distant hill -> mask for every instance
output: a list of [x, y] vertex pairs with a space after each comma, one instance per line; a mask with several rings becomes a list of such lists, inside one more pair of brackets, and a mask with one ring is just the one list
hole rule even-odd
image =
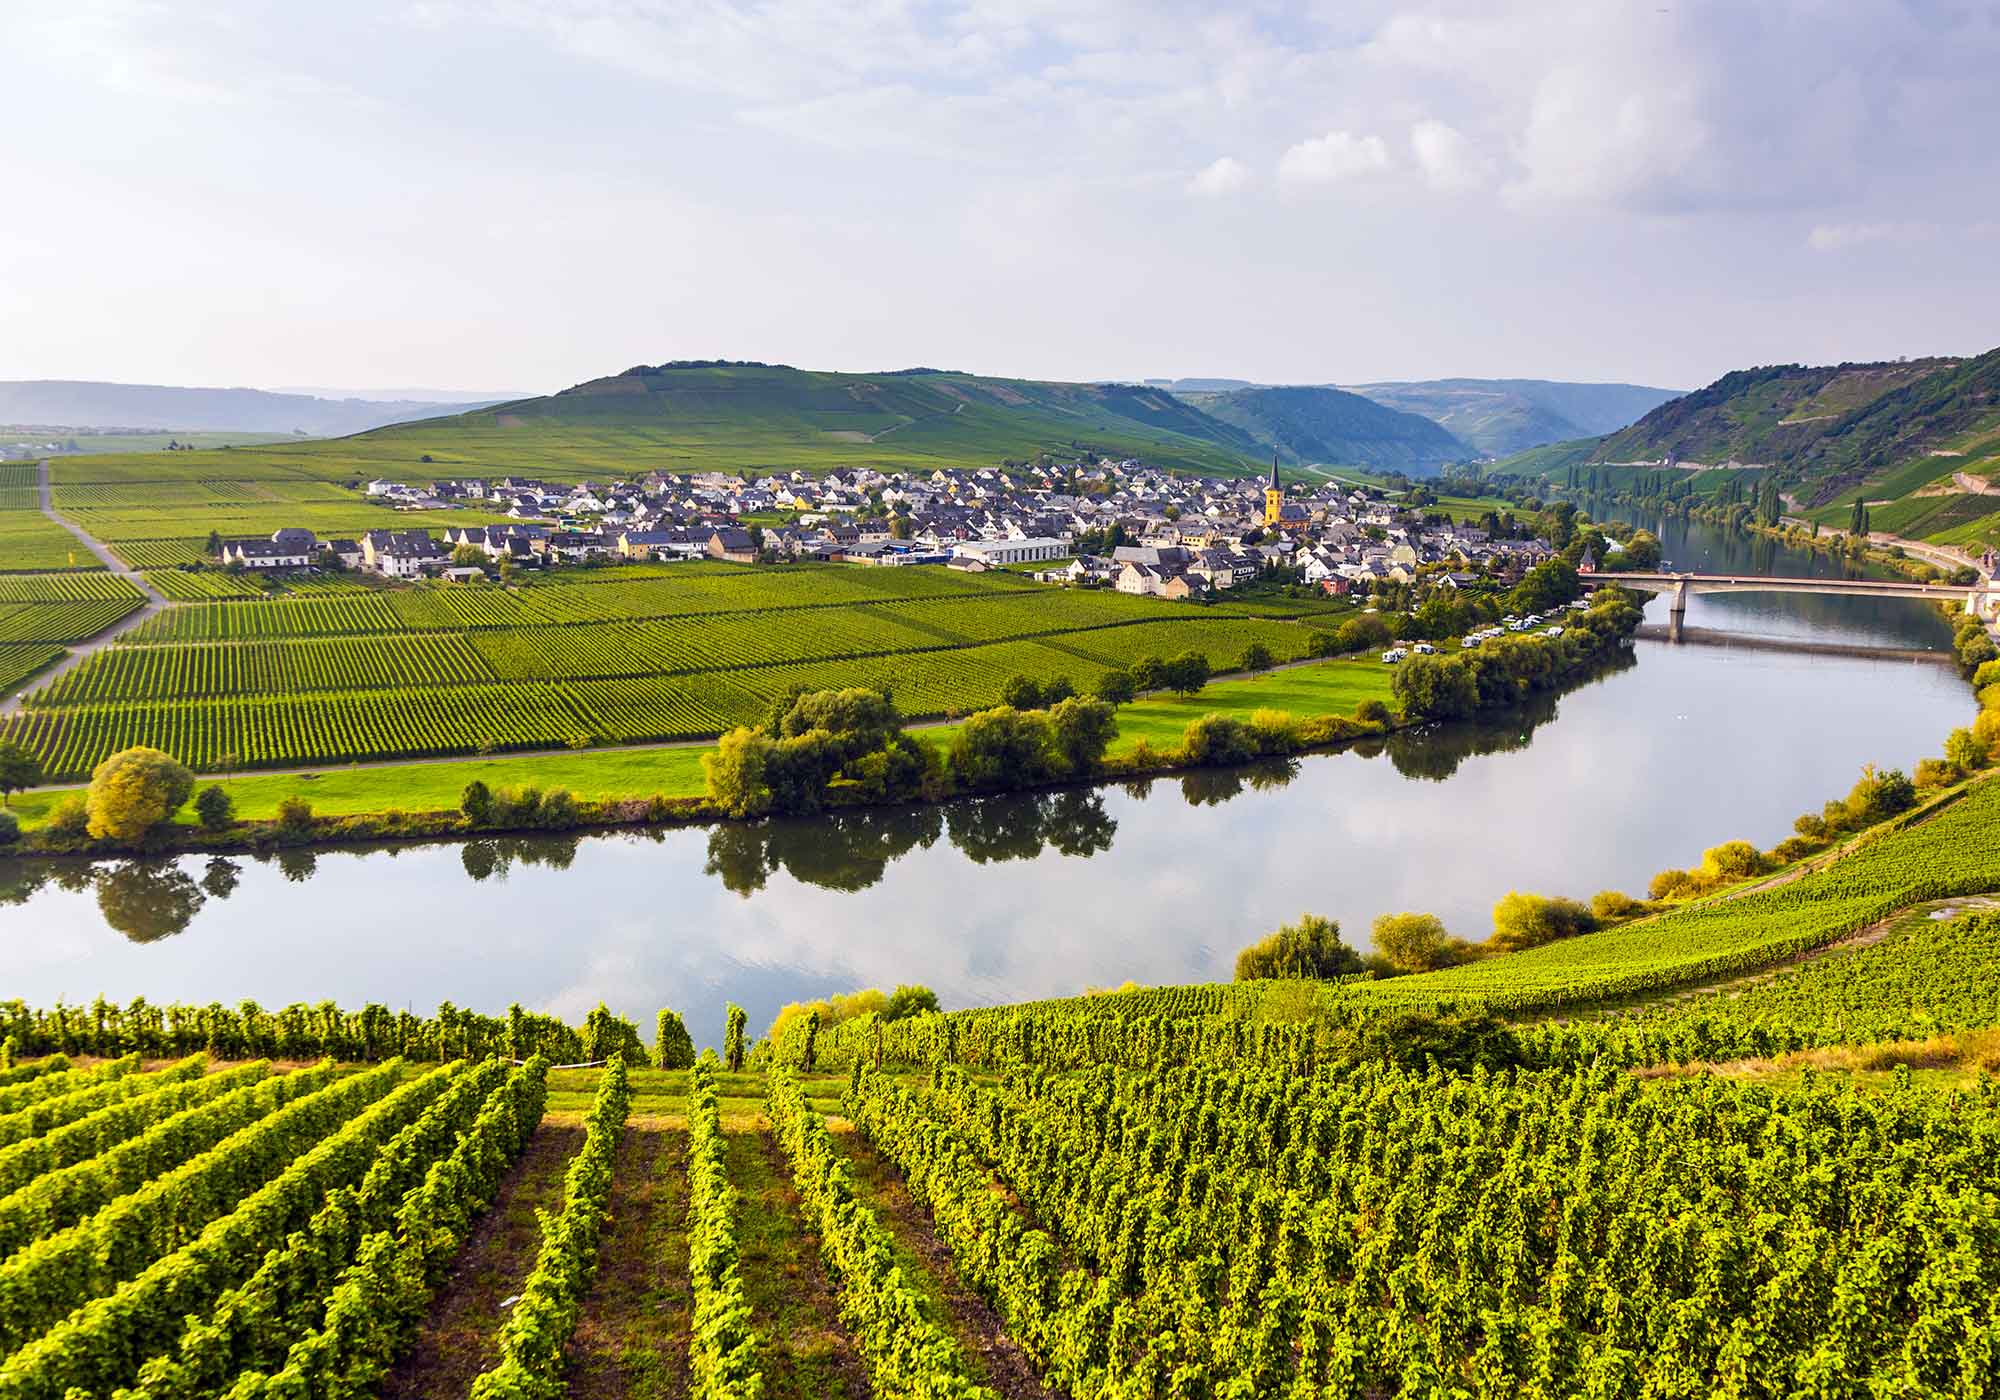
[[1467, 445], [1427, 418], [1386, 407], [1359, 395], [1321, 386], [1281, 386], [1241, 389], [1223, 393], [1183, 393], [1182, 398], [1202, 411], [1234, 426], [1291, 462], [1390, 468], [1421, 475], [1474, 455]]
[[1137, 457], [1162, 466], [1233, 476], [1254, 472], [1267, 449], [1246, 433], [1161, 390], [1138, 385], [1066, 383], [1002, 378], [925, 368], [869, 373], [838, 373], [751, 362], [681, 361], [636, 367], [552, 394], [380, 429], [341, 445], [344, 456], [388, 462], [427, 453], [436, 464], [598, 472], [651, 468], [771, 471], [865, 465], [907, 469], [988, 464], [1089, 451], [1114, 458]]
[[1430, 418], [1483, 455], [1499, 457], [1537, 446], [1617, 431], [1676, 396], [1680, 391], [1622, 383], [1586, 383], [1527, 379], [1455, 379], [1376, 383], [1340, 386], [1383, 405]]
[[198, 388], [83, 381], [0, 381], [0, 423], [75, 428], [110, 428], [279, 433], [301, 432], [315, 436], [345, 435], [392, 423], [428, 417], [459, 405], [416, 400], [329, 399], [243, 388]]
[[1142, 382], [1148, 387], [1162, 388], [1176, 394], [1225, 392], [1255, 387], [1264, 387], [1247, 380], [1222, 378], [1179, 378], [1175, 379], [1148, 379]]

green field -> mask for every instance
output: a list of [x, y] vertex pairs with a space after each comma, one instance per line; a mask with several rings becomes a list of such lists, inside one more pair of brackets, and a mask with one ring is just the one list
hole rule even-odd
[[[709, 745], [523, 754], [503, 757], [325, 768], [310, 774], [250, 774], [222, 779], [239, 818], [269, 821], [285, 798], [303, 796], [320, 816], [350, 816], [397, 810], [419, 812], [455, 809], [465, 786], [476, 779], [495, 789], [505, 786], [563, 787], [585, 800], [699, 797], [706, 788], [700, 758]], [[1351, 714], [1364, 699], [1393, 703], [1387, 670], [1369, 662], [1331, 661], [1259, 675], [1219, 679], [1195, 697], [1147, 696], [1119, 709], [1119, 737], [1109, 751], [1114, 758], [1130, 753], [1143, 739], [1157, 750], [1178, 748], [1188, 721], [1206, 713], [1224, 713], [1246, 718], [1261, 708], [1283, 709], [1299, 717]], [[12, 806], [25, 828], [40, 825], [54, 806], [77, 790], [51, 786], [15, 796]], [[947, 724], [918, 730], [927, 743], [948, 745], [955, 728]], [[184, 826], [195, 821], [190, 808], [176, 818]]]
[[[1283, 661], [1304, 655], [1310, 630], [1265, 601], [1245, 613], [1106, 593], [1048, 590], [1010, 575], [826, 565], [757, 570], [691, 564], [657, 574], [583, 570], [504, 589], [491, 584], [437, 585], [193, 603], [166, 609], [33, 696], [0, 730], [32, 748], [55, 777], [80, 777], [110, 752], [139, 743], [163, 748], [204, 771], [709, 737], [757, 717], [785, 690], [864, 685], [889, 692], [912, 719], [967, 713], [993, 703], [1011, 676], [1065, 677], [1087, 689], [1111, 668], [1194, 649], [1226, 671], [1255, 643]], [[0, 603], [0, 641], [62, 641], [93, 632], [137, 604], [128, 599], [41, 605]]]

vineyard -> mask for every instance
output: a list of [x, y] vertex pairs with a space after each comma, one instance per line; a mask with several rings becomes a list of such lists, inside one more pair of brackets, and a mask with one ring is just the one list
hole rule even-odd
[[[167, 608], [37, 691], [0, 732], [34, 750], [52, 777], [82, 777], [107, 755], [138, 743], [164, 749], [201, 770], [702, 738], [758, 718], [785, 689], [863, 685], [888, 691], [912, 719], [966, 713], [994, 703], [1016, 674], [1090, 687], [1111, 668], [1194, 649], [1223, 671], [1257, 643], [1281, 661], [1305, 655], [1309, 629], [1295, 622], [1234, 614], [1227, 604], [1197, 609], [1116, 594], [1053, 592], [1005, 574], [970, 576], [935, 570], [830, 567], [763, 570], [684, 565], [668, 572], [609, 569], [509, 588], [451, 585], [369, 591], [308, 590], [282, 597], [189, 602]], [[10, 602], [0, 585], [0, 643], [41, 644], [11, 663], [23, 678], [47, 662], [47, 645], [86, 636], [138, 606], [139, 596], [121, 580], [101, 577], [104, 591], [50, 602]], [[175, 591], [215, 576], [153, 573]]]
[[[820, 1032], [816, 1015], [731, 1067], [663, 1031], [654, 1051], [529, 1014], [408, 1016], [380, 1008], [0, 1007], [0, 1030], [41, 1059], [0, 1070], [0, 1397], [65, 1400], [451, 1396], [941, 1397], [1538, 1396], [1992, 1395], [1999, 1330], [2000, 1100], [1990, 1079], [1966, 1090], [1808, 1075], [1794, 1083], [1630, 1074], [1602, 1056], [1551, 1058], [1528, 1026], [1514, 1055], [1464, 1067], [1369, 1050], [1305, 1062], [1241, 987], [1163, 989], [884, 1023], [872, 1015]], [[2000, 1016], [2000, 916], [1929, 924], [1770, 982], [1730, 1014], [1901, 1032]], [[554, 1068], [548, 1058], [610, 1047], [607, 1065]]]

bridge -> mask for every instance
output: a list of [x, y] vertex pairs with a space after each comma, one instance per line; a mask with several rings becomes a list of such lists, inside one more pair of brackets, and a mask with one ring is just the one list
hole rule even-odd
[[1938, 602], [1958, 602], [1991, 625], [2000, 620], [2000, 590], [1991, 578], [1983, 577], [1973, 585], [1929, 584], [1903, 580], [1786, 577], [1758, 575], [1625, 572], [1583, 575], [1580, 581], [1586, 589], [1611, 584], [1667, 596], [1670, 604], [1670, 624], [1675, 635], [1679, 634], [1690, 593], [1768, 592], [1814, 594], [1832, 596], [1901, 598]]

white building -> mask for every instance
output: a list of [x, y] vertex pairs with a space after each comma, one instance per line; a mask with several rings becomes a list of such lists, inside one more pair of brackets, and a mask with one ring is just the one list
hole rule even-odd
[[971, 559], [990, 567], [1067, 558], [1070, 550], [1062, 540], [1046, 537], [1035, 538], [964, 542], [953, 546], [952, 553], [954, 558]]

